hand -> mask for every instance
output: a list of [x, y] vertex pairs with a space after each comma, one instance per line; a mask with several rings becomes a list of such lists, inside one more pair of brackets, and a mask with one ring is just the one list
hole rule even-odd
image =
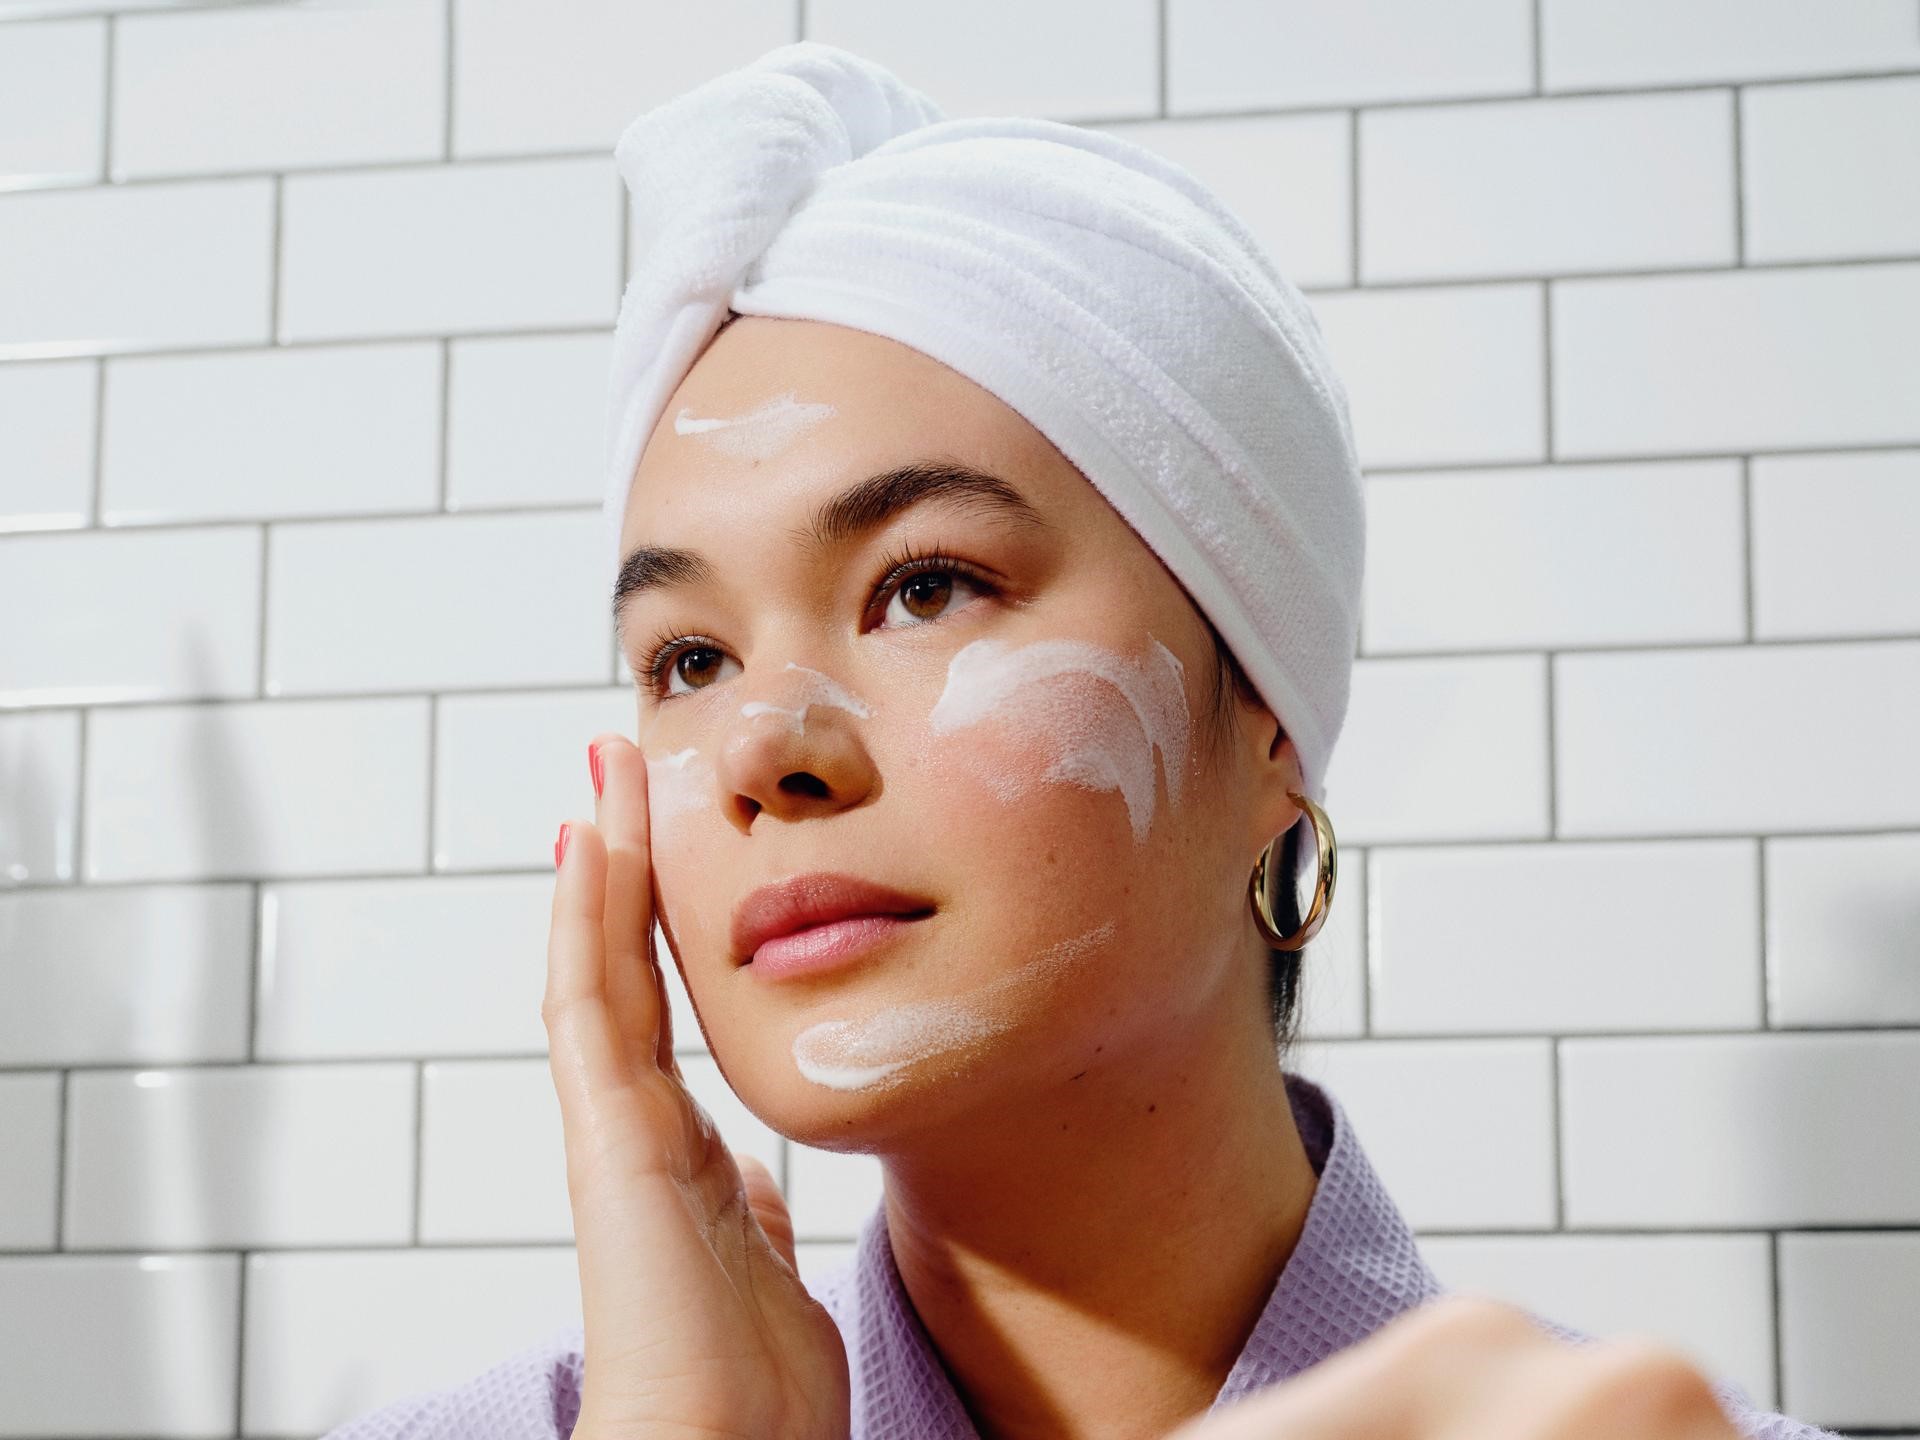
[[791, 1221], [774, 1179], [756, 1159], [737, 1164], [705, 1109], [690, 1095], [673, 1054], [670, 1009], [653, 943], [654, 907], [644, 755], [628, 740], [608, 731], [597, 738], [604, 782], [594, 825], [572, 820], [554, 891], [543, 1016], [563, 1122], [568, 1185], [581, 1281], [585, 1342], [579, 1440], [685, 1436], [844, 1440], [849, 1429], [849, 1366], [838, 1328], [797, 1277]]
[[1549, 1335], [1518, 1309], [1480, 1298], [1449, 1295], [1402, 1315], [1363, 1341], [1214, 1415], [1189, 1421], [1169, 1433], [1165, 1440], [1539, 1440], [1738, 1440], [1739, 1432], [1719, 1405], [1708, 1379], [1678, 1352], [1649, 1340], [1623, 1339], [1574, 1344]]

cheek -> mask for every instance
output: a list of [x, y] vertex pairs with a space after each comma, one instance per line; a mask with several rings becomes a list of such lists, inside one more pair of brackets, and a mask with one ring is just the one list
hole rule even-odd
[[978, 641], [955, 657], [945, 690], [928, 715], [924, 744], [929, 759], [949, 776], [969, 780], [1007, 804], [1030, 812], [1049, 805], [1041, 787], [1062, 786], [1117, 796], [1122, 803], [1105, 807], [1123, 817], [1135, 846], [1145, 845], [1154, 825], [1163, 781], [1168, 800], [1177, 805], [1190, 774], [1189, 718], [1177, 660], [1165, 651], [1138, 662], [1076, 642], [1049, 642], [1017, 649]]
[[[670, 906], [667, 919], [678, 937], [688, 934], [681, 922], [687, 914], [700, 915], [709, 911], [699, 887], [702, 876], [711, 873], [712, 866], [701, 864], [704, 827], [712, 823], [715, 776], [712, 763], [693, 746], [647, 759], [650, 854], [661, 897], [682, 897], [687, 903]], [[704, 948], [703, 928], [696, 923], [691, 939]]]

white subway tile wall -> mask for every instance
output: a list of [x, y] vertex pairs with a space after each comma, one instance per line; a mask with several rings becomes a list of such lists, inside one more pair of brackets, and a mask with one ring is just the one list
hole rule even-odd
[[[605, 369], [632, 226], [610, 148], [636, 113], [802, 35], [868, 53], [960, 115], [1021, 111], [1135, 138], [1212, 184], [1310, 298], [1348, 387], [1367, 483], [1369, 560], [1351, 712], [1327, 782], [1342, 863], [1332, 919], [1309, 950], [1297, 1067], [1339, 1095], [1442, 1276], [1592, 1331], [1661, 1334], [1764, 1403], [1840, 1429], [1920, 1433], [1920, 655], [1920, 22], [1913, 0], [1058, 0], [929, 7], [865, 0], [396, 1], [382, 5], [0, 4], [0, 350], [0, 1351], [9, 1358], [0, 1437], [309, 1437], [391, 1398], [469, 1377], [578, 1316], [578, 1277], [540, 1005], [556, 823], [591, 810], [584, 741], [631, 724], [630, 677], [612, 642], [595, 544]], [[807, 1276], [840, 1264], [881, 1190], [876, 1160], [788, 1143], [732, 1096], [670, 965], [675, 1051], [726, 1137], [785, 1180]]]

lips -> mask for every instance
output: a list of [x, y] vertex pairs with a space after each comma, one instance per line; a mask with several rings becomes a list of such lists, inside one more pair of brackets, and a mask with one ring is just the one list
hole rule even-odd
[[861, 877], [838, 872], [810, 872], [761, 887], [748, 894], [733, 913], [730, 940], [737, 965], [749, 965], [761, 944], [769, 939], [849, 917], [864, 915], [922, 916], [933, 912], [933, 902]]

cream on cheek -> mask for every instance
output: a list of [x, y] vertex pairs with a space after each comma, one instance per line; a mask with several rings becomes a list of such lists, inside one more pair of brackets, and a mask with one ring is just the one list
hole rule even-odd
[[1019, 968], [1001, 975], [967, 996], [891, 1005], [858, 1019], [828, 1019], [798, 1032], [791, 1047], [796, 1067], [807, 1081], [840, 1091], [885, 1088], [904, 1082], [908, 1066], [1000, 1033], [1012, 1025], [1018, 1010], [1000, 1005], [1009, 992], [1034, 987], [1096, 953], [1112, 938], [1116, 924], [1110, 922], [1051, 946]]
[[[1150, 637], [1152, 653], [1139, 660], [1083, 641], [1059, 639], [1017, 646], [990, 638], [977, 639], [956, 653], [949, 664], [946, 686], [929, 715], [929, 730], [938, 738], [991, 721], [1018, 739], [1037, 763], [1023, 770], [976, 763], [982, 778], [1001, 800], [1014, 804], [1037, 782], [1067, 783], [1095, 790], [1117, 790], [1124, 800], [1136, 845], [1146, 841], [1157, 801], [1155, 750], [1159, 752], [1170, 804], [1178, 804], [1190, 764], [1190, 720], [1180, 659], [1156, 638]], [[1051, 683], [1087, 679], [1100, 683]]]

